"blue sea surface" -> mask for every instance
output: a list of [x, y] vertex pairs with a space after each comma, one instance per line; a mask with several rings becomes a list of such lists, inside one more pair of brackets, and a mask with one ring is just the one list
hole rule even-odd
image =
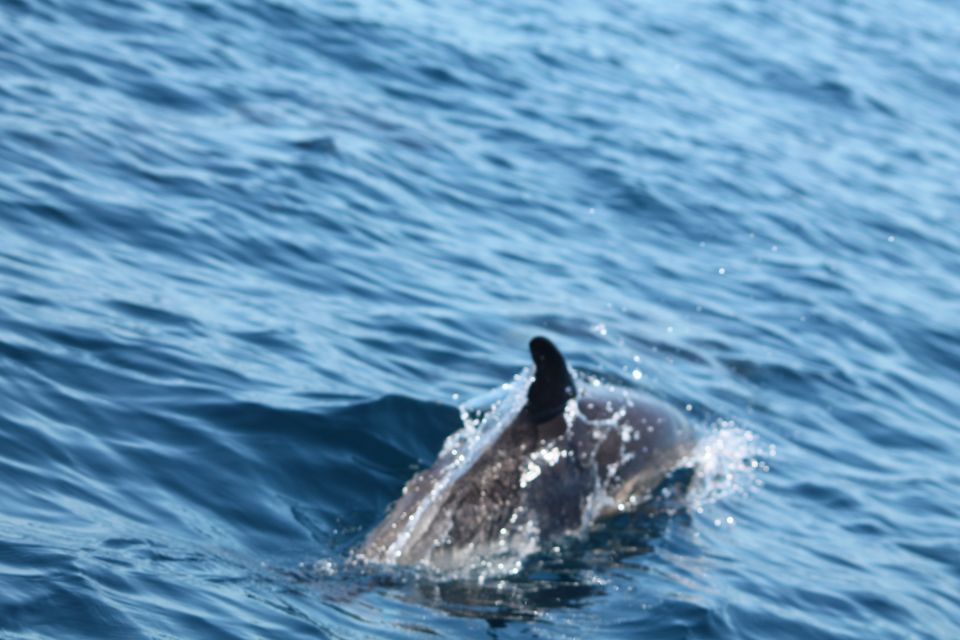
[[[477, 637], [574, 638], [959, 638], [960, 619], [960, 4], [932, 1], [598, 0], [594, 2], [379, 0], [1, 0], [0, 5], [0, 639]], [[607, 523], [556, 556], [533, 558], [521, 573], [484, 581], [381, 570], [351, 563], [351, 551], [380, 520], [411, 474], [431, 463], [446, 436], [461, 427], [460, 405], [510, 381], [528, 363], [527, 340], [550, 335], [578, 370], [648, 392], [684, 411], [706, 441], [727, 450], [696, 505]]]

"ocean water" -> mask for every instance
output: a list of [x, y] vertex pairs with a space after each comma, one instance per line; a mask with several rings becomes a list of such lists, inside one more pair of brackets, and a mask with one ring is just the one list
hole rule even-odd
[[[7, 0], [0, 2], [0, 638], [352, 638], [357, 637], [960, 638], [960, 10], [955, 3], [814, 0], [789, 4], [750, 0], [543, 2], [226, 0]], [[685, 412], [702, 436], [704, 479], [687, 502], [614, 519], [556, 552], [533, 555], [518, 574], [482, 581], [358, 566], [350, 556], [415, 471], [429, 465], [461, 420], [461, 405], [476, 411], [528, 364], [527, 340], [550, 335], [581, 373], [650, 393]]]

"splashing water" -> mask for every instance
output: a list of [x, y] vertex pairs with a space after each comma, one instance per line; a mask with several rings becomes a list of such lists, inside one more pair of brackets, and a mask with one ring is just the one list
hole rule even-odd
[[488, 392], [466, 401], [458, 407], [463, 427], [452, 434], [445, 441], [439, 457], [456, 450], [469, 455], [471, 461], [491, 443], [521, 411], [526, 401], [527, 390], [532, 381], [532, 370], [528, 366], [516, 374], [511, 381], [504, 383]]
[[[776, 456], [776, 446], [764, 445], [754, 433], [737, 425], [734, 421], [719, 419], [711, 426], [709, 432], [699, 440], [695, 449], [683, 464], [696, 469], [685, 500], [686, 507], [699, 514], [704, 514], [708, 507], [733, 496], [749, 494], [763, 486], [762, 474], [771, 472], [767, 460]], [[729, 519], [714, 521], [718, 526]]]

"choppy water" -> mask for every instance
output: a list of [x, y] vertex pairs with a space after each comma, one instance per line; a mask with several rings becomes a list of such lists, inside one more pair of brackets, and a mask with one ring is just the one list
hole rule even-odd
[[[6, 0], [0, 14], [0, 638], [290, 638], [491, 634], [499, 637], [950, 638], [960, 636], [960, 331], [960, 114], [960, 10], [952, 3], [699, 1], [664, 2], [407, 2]], [[484, 583], [365, 571], [344, 561], [416, 470], [431, 462], [446, 435], [461, 426], [457, 406], [507, 381], [527, 362], [526, 340], [542, 332], [555, 338], [576, 367], [616, 383], [642, 388], [684, 409], [714, 449], [715, 477], [693, 505], [612, 521], [572, 548], [534, 558], [517, 577]]]

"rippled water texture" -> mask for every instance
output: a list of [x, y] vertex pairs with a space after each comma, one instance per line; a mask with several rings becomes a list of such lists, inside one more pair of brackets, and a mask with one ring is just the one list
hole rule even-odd
[[[960, 110], [960, 12], [955, 4], [923, 0], [778, 3], [753, 0], [438, 3], [413, 1], [197, 0], [7, 0], [0, 3], [0, 638], [296, 638], [442, 635], [447, 637], [960, 638], [960, 332]], [[700, 431], [711, 473], [694, 501], [617, 518], [562, 549], [537, 556], [517, 576], [485, 582], [366, 570], [346, 560], [415, 471], [431, 463], [446, 436], [461, 426], [459, 404], [477, 405], [528, 363], [525, 345], [534, 334], [550, 335], [583, 373], [652, 393], [685, 412]]]

